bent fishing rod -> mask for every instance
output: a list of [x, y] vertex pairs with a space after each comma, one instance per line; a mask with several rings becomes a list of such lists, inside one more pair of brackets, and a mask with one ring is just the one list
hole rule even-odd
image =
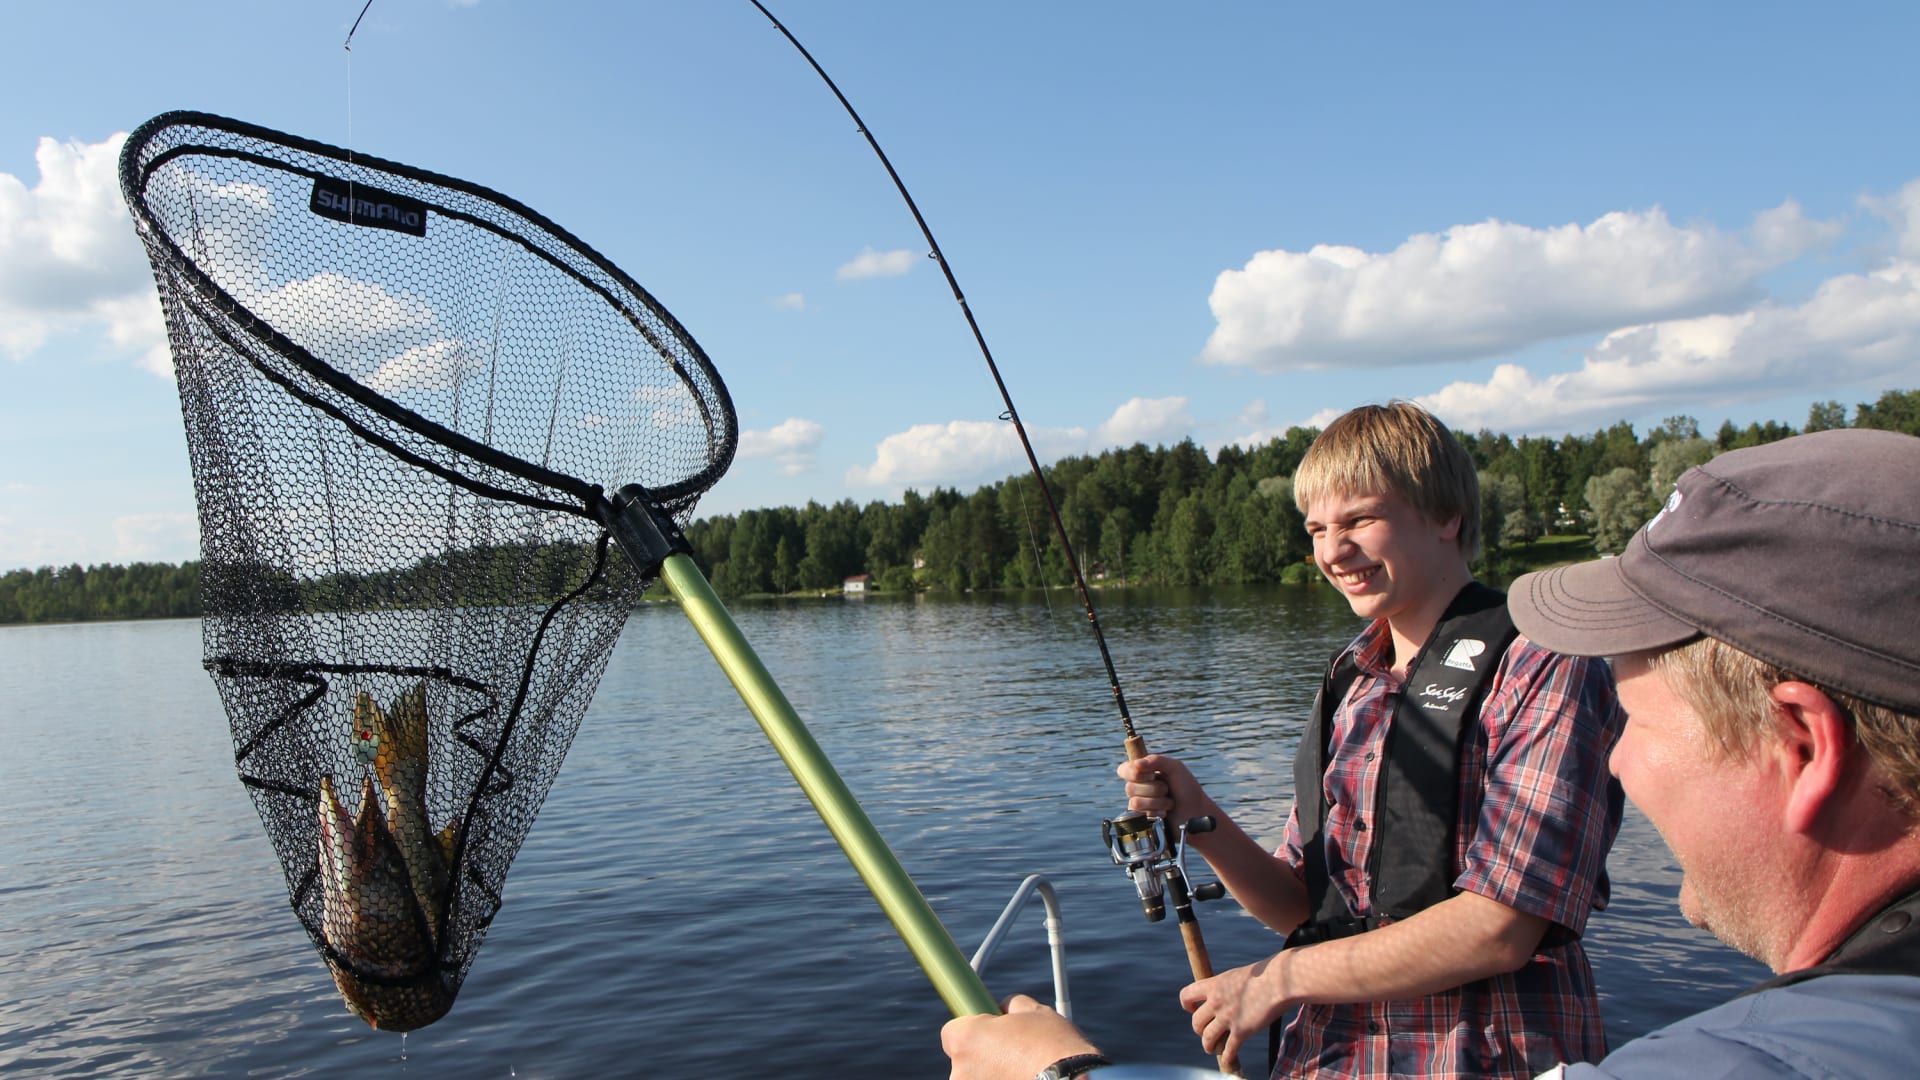
[[[1083, 573], [1041, 465], [1008, 388], [952, 268], [913, 197], [873, 133], [841, 89], [798, 38], [759, 0], [750, 1], [791, 43], [835, 96], [882, 164], [913, 217], [958, 304], [1007, 410], [1002, 417], [1012, 423], [1055, 530], [1095, 641], [1122, 724], [1129, 761], [1149, 755], [1144, 738], [1137, 733]], [[1195, 980], [1214, 975], [1192, 904], [1195, 899], [1214, 899], [1225, 892], [1217, 883], [1189, 888], [1184, 867], [1184, 833], [1209, 831], [1215, 825], [1209, 817], [1178, 824], [1160, 822], [1136, 811], [1103, 822], [1111, 855], [1134, 880], [1148, 918], [1154, 922], [1164, 918], [1166, 900], [1172, 899]], [[1226, 1072], [1237, 1072], [1228, 1061], [1221, 1061]]]

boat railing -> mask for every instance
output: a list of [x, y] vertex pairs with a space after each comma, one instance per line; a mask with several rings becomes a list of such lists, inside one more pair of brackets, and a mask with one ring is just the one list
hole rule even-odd
[[1029, 901], [1036, 893], [1040, 896], [1046, 913], [1045, 924], [1052, 965], [1055, 1003], [1054, 1008], [1062, 1017], [1072, 1018], [1064, 951], [1064, 940], [1058, 900], [1054, 887], [1043, 875], [1033, 874], [1023, 880], [970, 961], [972, 969], [984, 978], [986, 966]]

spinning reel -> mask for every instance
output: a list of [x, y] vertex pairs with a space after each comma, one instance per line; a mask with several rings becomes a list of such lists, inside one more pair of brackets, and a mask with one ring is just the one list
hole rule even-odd
[[1123, 867], [1137, 889], [1146, 919], [1155, 923], [1165, 919], [1168, 898], [1172, 900], [1178, 920], [1183, 924], [1193, 923], [1191, 902], [1219, 899], [1226, 892], [1218, 881], [1190, 887], [1185, 864], [1185, 835], [1212, 832], [1216, 823], [1211, 816], [1198, 816], [1178, 825], [1134, 809], [1115, 818], [1102, 820], [1103, 836], [1114, 864]]

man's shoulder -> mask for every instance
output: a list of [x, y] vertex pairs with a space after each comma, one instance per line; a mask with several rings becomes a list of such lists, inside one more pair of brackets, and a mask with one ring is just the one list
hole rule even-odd
[[1718, 1077], [1821, 1077], [1839, 1075], [1867, 1078], [1906, 1078], [1912, 1075], [1911, 1049], [1920, 1041], [1920, 975], [1833, 975], [1746, 995], [1623, 1045], [1597, 1065], [1570, 1066], [1566, 1080], [1588, 1080], [1669, 1077], [1702, 1080]]

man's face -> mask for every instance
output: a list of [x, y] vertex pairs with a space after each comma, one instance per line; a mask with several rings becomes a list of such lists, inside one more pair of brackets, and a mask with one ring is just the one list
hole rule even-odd
[[1457, 543], [1459, 518], [1443, 524], [1432, 523], [1397, 493], [1365, 495], [1329, 495], [1315, 499], [1307, 506], [1306, 523], [1316, 564], [1325, 577], [1341, 591], [1356, 614], [1364, 618], [1394, 618], [1413, 613], [1431, 601], [1436, 582], [1453, 582], [1462, 557]]
[[1619, 700], [1629, 719], [1611, 755], [1610, 767], [1628, 795], [1661, 834], [1683, 872], [1679, 907], [1690, 923], [1708, 929], [1727, 944], [1771, 964], [1768, 909], [1777, 883], [1770, 881], [1762, 846], [1770, 834], [1763, 826], [1766, 791], [1758, 784], [1761, 774], [1750, 755], [1724, 750], [1706, 731], [1694, 711], [1648, 663], [1644, 653], [1614, 658]]

